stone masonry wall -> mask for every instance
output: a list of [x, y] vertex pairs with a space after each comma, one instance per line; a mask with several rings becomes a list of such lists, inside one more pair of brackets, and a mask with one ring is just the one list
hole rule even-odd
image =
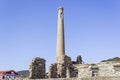
[[57, 78], [57, 64], [55, 63], [56, 64], [51, 64], [49, 67], [48, 77], [51, 78]]
[[76, 77], [76, 72], [74, 71], [76, 71], [72, 63], [71, 58], [66, 55], [62, 58], [64, 59], [63, 62], [64, 63], [57, 63], [50, 65], [48, 73], [49, 78], [65, 78]]
[[30, 75], [29, 76], [30, 79], [40, 79], [45, 78], [45, 70], [46, 72], [45, 67], [45, 60], [41, 58], [37, 57], [33, 59], [30, 65], [29, 70]]
[[56, 78], [52, 79], [54, 78], [50, 79], [14, 79], [17, 80], [120, 80], [120, 77], [94, 77], [92, 78], [58, 78], [54, 79]]
[[74, 67], [70, 57], [69, 56], [65, 56], [64, 61], [65, 61], [64, 64], [66, 68], [65, 67], [66, 73], [66, 77], [68, 78], [72, 77], [76, 77], [76, 73], [77, 69]]
[[102, 63], [92, 64], [81, 64], [75, 65], [73, 66], [77, 67], [78, 71], [78, 78], [90, 77], [89, 78], [91, 77], [102, 76], [106, 77], [104, 76], [112, 76], [110, 77], [115, 76], [117, 76], [115, 77], [120, 76], [120, 63], [114, 62], [100, 62]]

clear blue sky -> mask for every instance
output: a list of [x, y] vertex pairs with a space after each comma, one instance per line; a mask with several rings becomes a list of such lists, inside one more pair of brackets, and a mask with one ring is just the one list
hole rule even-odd
[[34, 57], [38, 57], [45, 58], [47, 67], [47, 69], [50, 64], [55, 62], [56, 47], [57, 25], [57, 10], [59, 6], [63, 6], [64, 8], [65, 34], [65, 42], [66, 54], [72, 58], [72, 60], [76, 60], [77, 55], [82, 55], [83, 59], [85, 63], [95, 63], [100, 61], [104, 59], [112, 58], [117, 56], [120, 57], [120, 0], [0, 0], [0, 70], [4, 70], [13, 69], [17, 71], [22, 70], [28, 69], [31, 61]]

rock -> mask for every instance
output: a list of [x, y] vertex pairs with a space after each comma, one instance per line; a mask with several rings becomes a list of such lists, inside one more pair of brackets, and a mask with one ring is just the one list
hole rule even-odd
[[82, 57], [81, 56], [77, 56], [76, 64], [77, 63], [78, 64], [82, 64]]
[[67, 76], [67, 78], [71, 77], [75, 77], [76, 75], [76, 74], [75, 70], [76, 72], [75, 68], [72, 63], [71, 58], [66, 55], [63, 57], [63, 62], [62, 63], [58, 63], [52, 64], [51, 65], [49, 68], [49, 74], [48, 72], [49, 78], [66, 78]]
[[37, 57], [33, 59], [31, 63], [29, 69], [29, 73], [30, 73], [29, 75], [29, 79], [40, 79], [45, 78], [45, 70], [46, 72], [45, 67], [45, 63], [46, 61], [44, 59]]
[[57, 78], [57, 64], [51, 64], [49, 68], [48, 77], [51, 78]]

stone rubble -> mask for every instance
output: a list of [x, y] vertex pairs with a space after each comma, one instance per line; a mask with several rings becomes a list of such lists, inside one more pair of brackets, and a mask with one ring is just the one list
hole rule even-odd
[[45, 63], [46, 61], [44, 59], [37, 57], [33, 59], [31, 63], [29, 69], [29, 73], [30, 73], [29, 75], [29, 79], [40, 79], [45, 78], [45, 74], [46, 76], [45, 71], [46, 73], [45, 67]]
[[59, 63], [51, 64], [51, 66], [49, 68], [49, 74], [48, 72], [49, 78], [67, 78], [65, 77], [69, 78], [72, 77], [76, 77], [76, 73], [77, 69], [76, 71], [75, 68], [72, 63], [71, 58], [65, 55], [63, 58], [63, 60], [64, 58], [63, 63]]

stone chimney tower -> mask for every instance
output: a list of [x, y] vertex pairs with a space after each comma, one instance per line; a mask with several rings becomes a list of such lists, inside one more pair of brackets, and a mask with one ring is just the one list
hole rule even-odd
[[59, 7], [58, 10], [58, 28], [57, 37], [57, 41], [56, 54], [56, 63], [63, 63], [64, 61], [65, 52], [65, 48], [64, 35], [64, 16], [63, 11], [64, 11], [63, 7]]

